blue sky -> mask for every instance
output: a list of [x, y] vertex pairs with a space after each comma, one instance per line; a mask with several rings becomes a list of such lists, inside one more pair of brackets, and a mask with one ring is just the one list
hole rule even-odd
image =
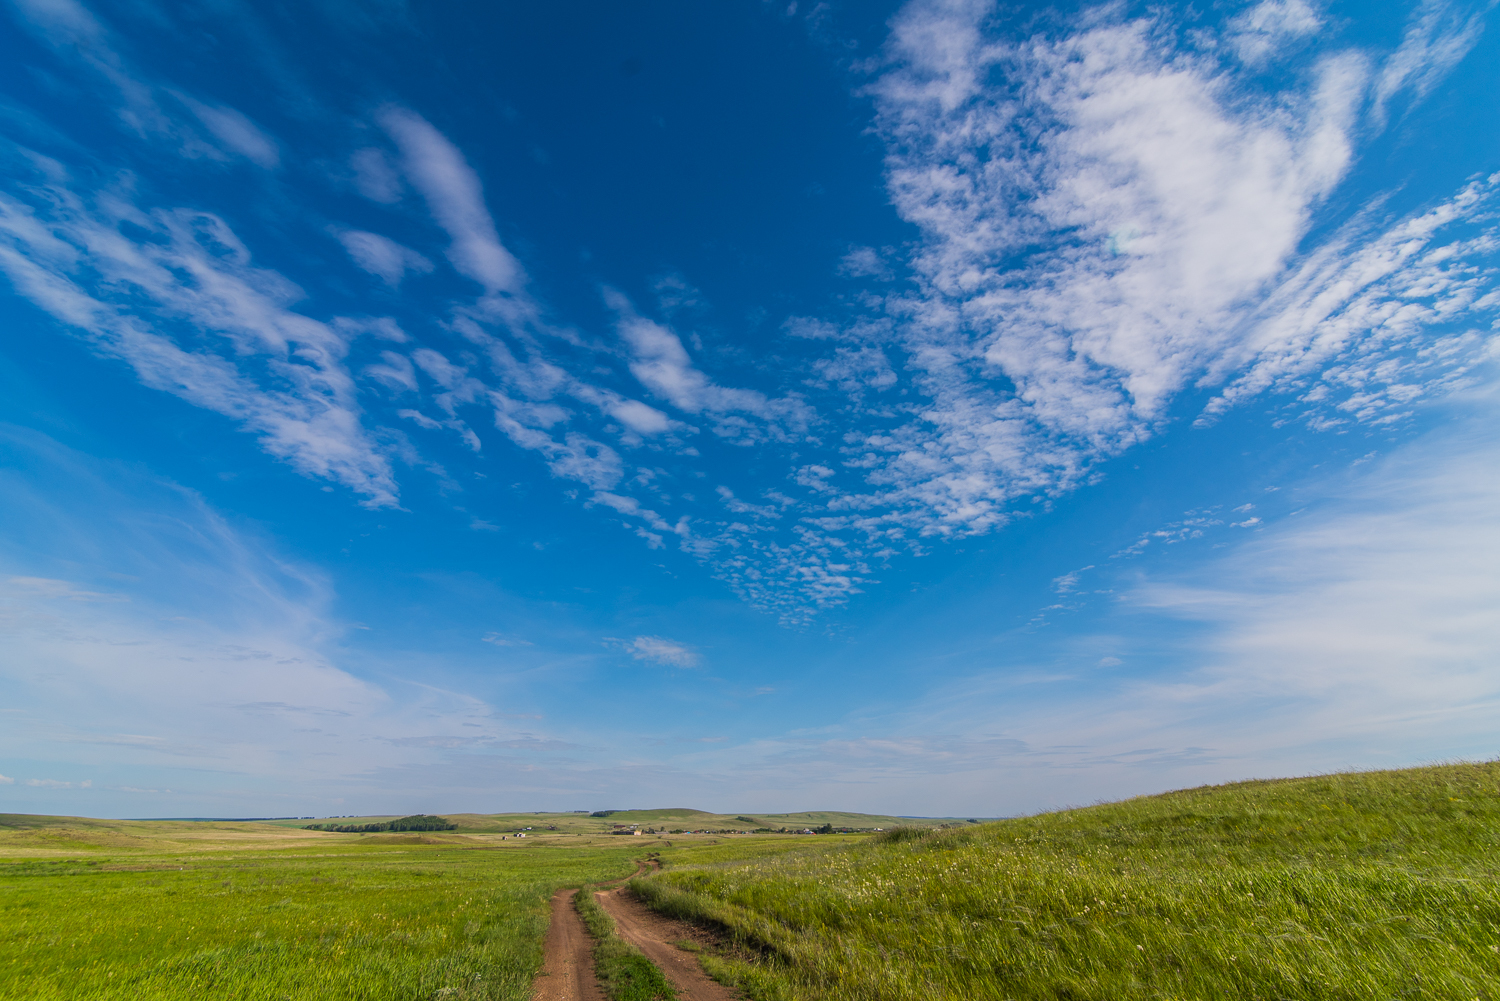
[[1500, 436], [1496, 436], [1500, 49], [1491, 2], [1004, 6], [985, 2], [486, 5], [9, 0], [0, 69], [0, 810], [109, 816], [237, 816], [689, 806], [999, 816], [1214, 781], [1493, 755], [1500, 716]]

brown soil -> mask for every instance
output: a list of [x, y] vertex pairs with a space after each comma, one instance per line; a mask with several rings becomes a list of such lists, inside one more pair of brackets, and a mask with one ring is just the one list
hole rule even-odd
[[592, 941], [573, 905], [573, 899], [578, 890], [559, 890], [551, 899], [551, 920], [545, 943], [545, 959], [543, 969], [534, 983], [533, 1001], [606, 1001], [595, 977], [592, 956]]
[[706, 935], [692, 925], [670, 919], [648, 909], [625, 889], [595, 892], [596, 899], [615, 921], [620, 937], [634, 945], [659, 967], [678, 992], [680, 1001], [735, 1001], [738, 996], [734, 991], [710, 979], [703, 971], [694, 953], [678, 948], [674, 943], [685, 941], [703, 943]]

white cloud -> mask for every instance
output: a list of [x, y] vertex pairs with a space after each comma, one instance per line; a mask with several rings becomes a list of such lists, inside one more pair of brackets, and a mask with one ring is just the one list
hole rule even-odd
[[1092, 564], [1055, 578], [1052, 582], [1053, 589], [1056, 593], [1065, 595], [1077, 590], [1082, 574], [1095, 568]]
[[[1451, 389], [1488, 351], [1483, 335], [1421, 332], [1495, 310], [1476, 260], [1490, 236], [1461, 236], [1453, 226], [1480, 217], [1494, 185], [1479, 182], [1433, 213], [1392, 222], [1371, 209], [1318, 249], [1302, 250], [1315, 213], [1350, 170], [1371, 76], [1370, 58], [1354, 49], [1322, 56], [1303, 85], [1257, 97], [1217, 59], [1172, 47], [1165, 14], [1130, 21], [1111, 9], [1096, 10], [1069, 29], [1012, 42], [985, 34], [992, 4], [917, 1], [894, 18], [885, 72], [870, 85], [888, 152], [888, 186], [897, 211], [925, 234], [911, 262], [920, 290], [885, 298], [885, 351], [898, 351], [927, 403], [912, 420], [846, 434], [845, 466], [865, 471], [867, 487], [830, 496], [827, 530], [864, 533], [869, 540], [987, 531], [1004, 524], [1016, 499], [1073, 489], [1096, 461], [1153, 436], [1187, 388], [1229, 384], [1209, 413], [1263, 391], [1307, 393], [1318, 378], [1327, 386], [1303, 399], [1311, 422], [1400, 420], [1412, 398]], [[1307, 32], [1318, 15], [1308, 6], [1289, 0], [1260, 5], [1232, 22], [1229, 30], [1280, 38]], [[860, 389], [856, 354], [843, 347], [814, 366], [852, 395]], [[1409, 350], [1420, 335], [1430, 348]]]
[[[1327, 239], [1306, 240], [1384, 107], [1403, 93], [1421, 96], [1468, 51], [1482, 26], [1477, 9], [1423, 1], [1391, 58], [1348, 49], [1290, 65], [1271, 92], [1227, 54], [1254, 68], [1297, 51], [1324, 17], [1310, 0], [1263, 0], [1208, 32], [1185, 32], [1169, 11], [1130, 20], [1119, 7], [1096, 8], [1025, 39], [995, 35], [994, 3], [917, 0], [898, 13], [872, 87], [893, 205], [922, 235], [905, 249], [850, 246], [839, 267], [845, 277], [868, 279], [865, 316], [791, 319], [782, 328], [820, 353], [797, 372], [774, 372], [755, 390], [720, 372], [685, 324], [706, 310], [701, 293], [675, 273], [657, 282], [661, 323], [608, 289], [618, 340], [608, 344], [550, 320], [487, 208], [480, 176], [455, 143], [414, 111], [389, 105], [375, 114], [379, 140], [350, 154], [342, 183], [380, 204], [397, 204], [408, 187], [423, 199], [451, 265], [483, 290], [433, 311], [464, 348], [413, 345], [393, 323], [379, 355], [348, 363], [355, 337], [382, 322], [305, 316], [293, 309], [302, 291], [252, 258], [223, 220], [208, 213], [139, 207], [120, 192], [69, 188], [63, 167], [0, 206], [0, 264], [20, 291], [155, 387], [232, 418], [298, 471], [347, 485], [375, 506], [398, 503], [392, 455], [419, 461], [401, 431], [368, 426], [358, 392], [399, 399], [397, 419], [481, 447], [463, 407], [486, 407], [501, 432], [657, 548], [673, 538], [742, 595], [793, 620], [857, 592], [897, 550], [921, 552], [925, 537], [989, 531], [1008, 523], [1018, 503], [1077, 488], [1100, 461], [1156, 434], [1190, 390], [1216, 393], [1202, 420], [1270, 392], [1296, 398], [1288, 413], [1319, 429], [1401, 422], [1418, 406], [1471, 380], [1492, 349], [1483, 325], [1497, 305], [1479, 261], [1492, 234], [1476, 230], [1499, 182], [1479, 181], [1444, 205], [1406, 220], [1385, 217], [1378, 201]], [[145, 81], [115, 51], [106, 28], [72, 0], [20, 0], [33, 28], [113, 82], [127, 123], [143, 138], [193, 157], [222, 158], [226, 149], [273, 167], [284, 150], [240, 112]], [[795, 446], [787, 475], [805, 491], [779, 523], [740, 501], [684, 516], [624, 479], [633, 448], [692, 458], [715, 441]], [[436, 261], [373, 231], [334, 231], [356, 264], [393, 286]], [[822, 417], [799, 394], [838, 394]], [[625, 394], [622, 362], [644, 400]]]
[[676, 667], [697, 667], [701, 662], [701, 657], [688, 646], [675, 641], [656, 636], [638, 636], [625, 644], [625, 648], [633, 658]]
[[484, 201], [481, 182], [460, 151], [422, 117], [406, 109], [391, 107], [377, 115], [380, 123], [402, 151], [402, 170], [414, 188], [421, 193], [436, 221], [452, 239], [447, 255], [456, 270], [482, 284], [488, 292], [522, 293], [527, 277], [518, 260], [502, 245]]
[[604, 410], [631, 429], [642, 434], [654, 435], [668, 430], [672, 423], [663, 413], [639, 401], [621, 398], [607, 401], [603, 405]]
[[885, 258], [890, 248], [883, 252], [869, 246], [858, 246], [850, 249], [841, 260], [838, 273], [851, 278], [867, 277], [882, 281], [890, 281], [894, 279], [894, 271]]
[[1492, 571], [1500, 551], [1493, 499], [1500, 483], [1500, 444], [1481, 420], [1443, 431], [1321, 487], [1330, 501], [1294, 520], [1273, 525], [1192, 574], [1146, 582], [1125, 598], [1140, 612], [1195, 622], [1194, 668], [1179, 676], [1136, 685], [1119, 720], [1153, 718], [1152, 733], [1136, 733], [1135, 741], [1197, 743], [1245, 763], [1301, 761], [1300, 769], [1493, 754], [1493, 734], [1500, 719], [1500, 679], [1492, 656], [1500, 641], [1500, 586]]
[[1243, 350], [1253, 360], [1204, 410], [1207, 418], [1265, 391], [1299, 392], [1308, 418], [1326, 427], [1351, 421], [1380, 424], [1405, 415], [1412, 400], [1453, 388], [1491, 355], [1492, 341], [1479, 331], [1451, 326], [1495, 310], [1489, 277], [1479, 260], [1495, 243], [1494, 231], [1457, 237], [1452, 231], [1488, 214], [1500, 187], [1500, 174], [1476, 181], [1433, 209], [1373, 233], [1364, 218], [1357, 219], [1327, 245], [1306, 257], [1246, 320]]
[[16, 782], [15, 778], [2, 775], [0, 775], [0, 784], [11, 785]]
[[1097, 624], [1098, 635], [1076, 632], [1040, 654], [1045, 660], [1076, 659], [1076, 672], [1042, 674], [1028, 667], [1034, 651], [952, 680], [900, 706], [875, 706], [809, 733], [794, 733], [736, 746], [719, 764], [740, 788], [797, 789], [804, 798], [871, 790], [862, 807], [942, 815], [960, 809], [995, 815], [1047, 809], [1207, 783], [1354, 768], [1398, 767], [1425, 760], [1493, 758], [1500, 719], [1500, 576], [1500, 524], [1493, 499], [1500, 493], [1500, 439], [1495, 432], [1496, 401], [1469, 397], [1454, 405], [1455, 421], [1378, 461], [1295, 484], [1311, 507], [1204, 555], [1191, 570], [1137, 571]]
[[[97, 352], [129, 363], [142, 383], [231, 418], [259, 437], [264, 449], [306, 475], [334, 480], [363, 495], [369, 506], [395, 505], [397, 489], [388, 458], [362, 424], [355, 385], [343, 362], [349, 345], [338, 330], [288, 308], [303, 292], [279, 273], [253, 266], [250, 253], [224, 221], [213, 214], [183, 209], [141, 210], [117, 192], [95, 193], [93, 208], [87, 196], [51, 183], [34, 207], [0, 195], [0, 265], [19, 294], [82, 334]], [[185, 349], [174, 335], [185, 326], [194, 333], [187, 343], [210, 345]], [[127, 237], [121, 228], [127, 221], [141, 237]]]
[[721, 416], [740, 413], [751, 415], [765, 422], [762, 426], [779, 439], [805, 427], [812, 416], [810, 408], [800, 400], [790, 397], [773, 399], [758, 391], [720, 386], [696, 367], [677, 334], [660, 324], [639, 315], [625, 296], [612, 289], [605, 289], [606, 304], [617, 314], [617, 330], [631, 352], [630, 372], [650, 391], [679, 409], [691, 414], [721, 415], [714, 429], [725, 438], [752, 441], [761, 437], [759, 429]]
[[496, 646], [503, 647], [532, 646], [533, 644], [529, 641], [507, 636], [497, 632], [490, 632], [481, 638], [483, 642], [489, 643]]
[[373, 201], [389, 205], [400, 200], [402, 189], [400, 176], [383, 151], [377, 148], [369, 147], [354, 152], [350, 157], [350, 165], [355, 173], [355, 185], [361, 194]]
[[1307, 36], [1316, 32], [1324, 24], [1316, 10], [1303, 0], [1263, 0], [1229, 22], [1226, 40], [1243, 62], [1253, 66], [1258, 66], [1268, 61], [1278, 47], [1289, 40]]
[[83, 590], [68, 581], [36, 577], [23, 577], [15, 576], [6, 579], [4, 589], [0, 589], [0, 594], [15, 593], [50, 599], [64, 599], [72, 601], [101, 602], [115, 602], [128, 600], [125, 596], [106, 592]]
[[379, 234], [356, 230], [345, 230], [337, 232], [337, 237], [356, 264], [366, 271], [379, 277], [389, 285], [397, 286], [408, 272], [423, 274], [432, 271], [433, 265], [428, 259], [415, 251]]
[[274, 169], [280, 164], [278, 146], [241, 112], [229, 107], [213, 107], [180, 93], [174, 94], [222, 144], [266, 169]]
[[1374, 87], [1374, 114], [1377, 120], [1383, 120], [1389, 102], [1403, 90], [1410, 89], [1419, 101], [1470, 52], [1483, 30], [1485, 16], [1495, 5], [1495, 0], [1488, 0], [1470, 5], [1443, 0], [1422, 0], [1411, 15], [1400, 46], [1384, 64]]

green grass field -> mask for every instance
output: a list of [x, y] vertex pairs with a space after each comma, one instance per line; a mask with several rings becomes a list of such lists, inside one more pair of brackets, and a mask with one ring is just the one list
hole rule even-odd
[[[683, 855], [688, 860], [761, 857], [809, 843], [848, 843], [851, 836], [678, 837], [671, 839], [609, 836], [610, 819], [574, 817], [572, 825], [541, 823], [545, 815], [457, 816], [459, 831], [362, 835], [304, 831], [300, 822], [113, 821], [83, 818], [0, 815], [0, 999], [262, 999], [312, 1001], [407, 999], [526, 999], [540, 962], [550, 897], [555, 889], [624, 878], [646, 852]], [[525, 840], [505, 836], [525, 827], [533, 829]]]
[[763, 1001], [1242, 999], [1500, 999], [1500, 764], [1490, 763], [1205, 788], [993, 824], [905, 829], [878, 836], [614, 837], [597, 817], [570, 830], [533, 822], [527, 840], [505, 837], [521, 814], [482, 818], [453, 832], [363, 835], [307, 832], [291, 824], [104, 821], [0, 815], [0, 997], [8, 999], [292, 999], [296, 1001], [525, 999], [540, 961], [549, 895], [557, 888], [622, 878], [647, 851], [659, 853], [666, 870], [634, 885], [656, 907], [726, 928], [729, 948], [704, 960], [711, 971]]
[[351, 999], [525, 999], [540, 961], [549, 894], [557, 887], [623, 877], [634, 870], [632, 846], [542, 845], [486, 850], [421, 838], [328, 836], [333, 843], [311, 846], [301, 841], [278, 850], [225, 848], [210, 839], [196, 851], [164, 855], [141, 850], [122, 856], [109, 849], [62, 858], [0, 862], [0, 997], [50, 999]]
[[842, 847], [812, 846], [748, 862], [671, 856], [668, 871], [633, 884], [659, 910], [718, 923], [738, 942], [737, 956], [709, 960], [717, 974], [760, 999], [895, 1001], [937, 999], [1116, 1001], [1123, 999], [1500, 999], [1500, 765], [1490, 763], [1240, 784], [1198, 789], [943, 833], [903, 832]]

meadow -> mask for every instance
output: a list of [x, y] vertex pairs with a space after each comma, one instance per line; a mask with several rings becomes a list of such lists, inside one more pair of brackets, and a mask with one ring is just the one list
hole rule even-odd
[[735, 862], [688, 852], [667, 857], [665, 872], [630, 884], [655, 908], [722, 928], [728, 948], [704, 961], [712, 973], [762, 1001], [911, 1001], [933, 999], [1116, 1001], [1123, 999], [1498, 999], [1500, 985], [1500, 764], [1487, 763], [1209, 787], [950, 831], [898, 830], [853, 844], [804, 848]]
[[632, 872], [639, 845], [621, 843], [567, 845], [510, 841], [502, 848], [442, 835], [338, 835], [267, 837], [250, 825], [96, 825], [51, 826], [52, 838], [29, 838], [31, 855], [0, 861], [0, 997], [36, 999], [263, 999], [393, 1001], [397, 999], [528, 999], [548, 919], [547, 900], [556, 887], [622, 878]]
[[[333, 818], [268, 822], [120, 821], [0, 814], [0, 999], [237, 999], [518, 1001], [529, 998], [549, 917], [548, 901], [555, 889], [623, 879], [646, 853], [689, 852], [688, 858], [758, 859], [811, 841], [848, 843], [852, 837], [619, 837], [608, 834], [616, 821], [584, 814], [453, 815], [456, 831], [345, 833], [305, 830], [309, 824], [368, 825], [392, 818]], [[629, 974], [615, 977], [622, 989], [660, 977], [616, 948], [611, 961]], [[720, 815], [674, 810], [653, 818], [685, 823], [727, 819]]]
[[[608, 834], [618, 815], [455, 815], [456, 831], [366, 834], [307, 831], [305, 823], [128, 822], [0, 815], [0, 998], [36, 999], [516, 1000], [529, 998], [555, 888], [622, 879], [650, 852], [664, 869], [630, 884], [648, 904], [719, 930], [722, 947], [702, 953], [706, 969], [758, 1001], [1245, 999], [1409, 999], [1500, 1000], [1500, 764], [1488, 763], [1209, 787], [995, 823], [930, 823], [872, 835], [626, 838]], [[620, 1001], [660, 994], [659, 977], [631, 951], [601, 943], [604, 978]], [[734, 816], [673, 810], [627, 822], [708, 825]], [[608, 918], [586, 905], [581, 909], [597, 933], [607, 932]]]

